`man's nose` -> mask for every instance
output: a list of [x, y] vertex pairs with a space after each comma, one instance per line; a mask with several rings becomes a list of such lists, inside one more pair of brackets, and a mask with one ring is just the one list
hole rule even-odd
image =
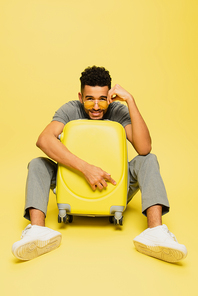
[[92, 107], [96, 110], [100, 109], [99, 105], [97, 104], [99, 103], [96, 99], [94, 102], [94, 107]]

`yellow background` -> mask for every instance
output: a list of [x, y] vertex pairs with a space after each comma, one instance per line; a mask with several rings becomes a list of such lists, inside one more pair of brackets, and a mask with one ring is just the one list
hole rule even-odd
[[[1, 295], [111, 295], [197, 295], [197, 231], [198, 227], [197, 218], [198, 195], [197, 182], [197, 149], [198, 139], [197, 135], [198, 59], [198, 4], [197, 0], [97, 0], [0, 0], [0, 77], [1, 115], [0, 119], [1, 139], [1, 203], [0, 222], [1, 244], [0, 261]], [[118, 83], [132, 93], [141, 112], [150, 129], [153, 141], [153, 153], [157, 154], [171, 205], [171, 211], [163, 220], [181, 243], [185, 244], [189, 253], [185, 260], [177, 264], [171, 264], [142, 255], [135, 250], [132, 239], [146, 228], [146, 220], [141, 213], [139, 192], [128, 207], [122, 229], [115, 229], [106, 218], [76, 218], [71, 225], [63, 226], [57, 223], [57, 209], [54, 195], [51, 192], [46, 226], [62, 232], [63, 237], [61, 247], [50, 253], [28, 262], [20, 262], [11, 255], [11, 245], [20, 238], [21, 232], [29, 222], [22, 218], [27, 164], [33, 158], [43, 154], [35, 147], [36, 138], [51, 119], [54, 113], [61, 105], [70, 100], [76, 99], [79, 88], [79, 77], [84, 67], [95, 65], [108, 68], [113, 78], [113, 84]], [[129, 153], [130, 158], [136, 155], [131, 149]]]

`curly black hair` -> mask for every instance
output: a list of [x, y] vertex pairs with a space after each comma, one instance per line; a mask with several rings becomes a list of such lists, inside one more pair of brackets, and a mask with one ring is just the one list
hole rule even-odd
[[111, 77], [108, 71], [103, 67], [92, 66], [85, 69], [81, 74], [80, 80], [81, 82], [81, 93], [86, 85], [93, 86], [99, 86], [103, 87], [104, 86], [108, 86], [109, 89], [111, 89]]

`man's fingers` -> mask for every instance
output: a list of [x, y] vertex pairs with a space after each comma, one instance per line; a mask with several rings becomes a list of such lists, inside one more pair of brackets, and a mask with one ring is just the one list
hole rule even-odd
[[106, 174], [105, 179], [107, 180], [114, 185], [116, 185], [117, 184], [115, 180], [111, 178], [111, 175], [107, 173]]
[[97, 187], [96, 185], [92, 185], [90, 184], [91, 187], [93, 191], [95, 191]]
[[108, 104], [112, 103], [112, 100], [110, 95], [109, 94], [107, 100]]
[[104, 189], [105, 188], [107, 187], [107, 184], [105, 180], [103, 178], [100, 182], [100, 183]]
[[109, 181], [114, 185], [116, 185], [117, 184], [115, 180], [111, 178], [110, 179]]
[[[99, 190], [103, 190], [104, 189], [108, 186], [105, 180], [104, 179], [102, 180], [95, 185], [95, 190], [96, 188], [97, 186]], [[111, 177], [109, 178], [108, 176], [108, 181], [112, 183], [114, 185], [116, 185], [115, 179], [114, 181]]]
[[109, 91], [107, 100], [108, 104], [109, 104], [116, 100], [117, 99], [117, 95], [118, 94], [114, 93], [113, 89], [112, 91]]
[[109, 104], [113, 102], [115, 99], [115, 98], [117, 95], [115, 91], [115, 85], [114, 87], [110, 89], [108, 93], [108, 97], [107, 100]]
[[104, 180], [106, 180], [111, 183], [111, 184], [116, 185], [116, 181], [111, 178], [111, 175], [110, 175], [106, 173], [105, 175], [105, 179], [101, 179], [100, 181], [93, 185], [94, 184], [90, 184], [93, 191], [95, 191], [97, 188], [102, 191], [104, 189], [108, 186], [107, 182]]
[[91, 171], [89, 174], [85, 175], [86, 180], [87, 180], [91, 187], [94, 192], [97, 188], [97, 186], [99, 190], [101, 190], [105, 189], [108, 185], [106, 181], [110, 182], [111, 184], [116, 185], [116, 181], [111, 178], [111, 175], [99, 168], [94, 166], [91, 166], [90, 165], [92, 173]]
[[101, 183], [97, 183], [97, 186], [99, 190], [103, 190], [104, 187], [103, 186]]

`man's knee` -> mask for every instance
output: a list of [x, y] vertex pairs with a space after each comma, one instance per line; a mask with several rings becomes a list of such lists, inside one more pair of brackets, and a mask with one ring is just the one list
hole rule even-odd
[[35, 158], [30, 161], [28, 165], [28, 169], [37, 169], [43, 166], [45, 161], [45, 158], [41, 157], [37, 157], [39, 158]]
[[154, 161], [158, 160], [157, 159], [156, 155], [151, 153], [148, 154], [144, 156], [140, 155], [139, 155], [136, 157], [142, 160], [143, 161], [152, 161], [150, 162]]
[[144, 161], [151, 163], [158, 163], [157, 156], [155, 154], [149, 153], [148, 155], [144, 156], [142, 157], [144, 157]]
[[47, 176], [47, 179], [49, 175], [51, 179], [56, 178], [57, 168], [57, 164], [53, 161], [50, 159], [43, 157], [39, 157], [30, 161], [30, 162], [28, 165], [29, 174], [32, 175], [32, 174], [38, 176], [43, 176], [41, 177]]
[[134, 159], [130, 161], [129, 165], [135, 162], [135, 163], [139, 163], [140, 165], [144, 163], [155, 163], [157, 162], [158, 164], [157, 158], [155, 154], [150, 153], [144, 156], [142, 155], [137, 155]]

